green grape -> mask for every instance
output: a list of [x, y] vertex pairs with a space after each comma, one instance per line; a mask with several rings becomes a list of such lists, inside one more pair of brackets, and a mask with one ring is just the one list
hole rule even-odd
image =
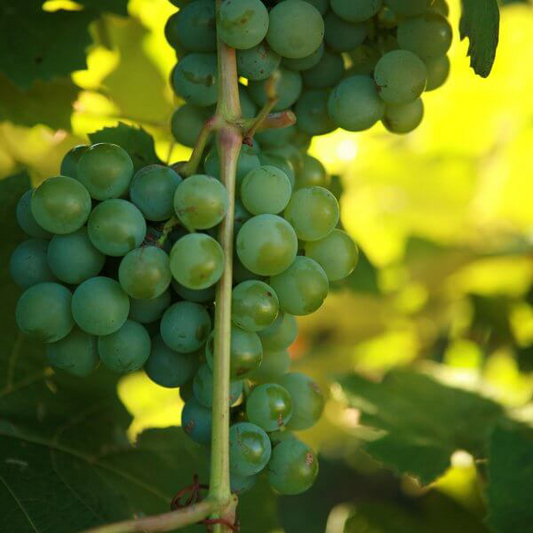
[[336, 226], [339, 220], [339, 208], [338, 201], [331, 192], [324, 188], [315, 186], [297, 190], [293, 195], [284, 213], [284, 217], [293, 227], [299, 239], [306, 241], [313, 241], [321, 239], [327, 236]]
[[286, 207], [291, 197], [292, 187], [289, 178], [282, 171], [277, 168], [272, 166], [264, 165], [248, 173], [241, 185], [241, 198], [245, 208], [251, 213], [255, 215], [264, 214], [278, 214]]
[[[257, 107], [250, 97], [248, 93], [247, 88], [242, 85], [239, 85], [239, 97], [241, 106], [241, 110], [242, 118], [254, 118], [257, 113]], [[254, 155], [258, 154], [251, 149], [250, 149], [249, 153], [253, 153]]]
[[371, 76], [377, 63], [381, 57], [381, 53], [376, 47], [364, 44], [349, 52], [349, 54], [352, 64], [347, 72], [348, 76], [361, 75]]
[[143, 367], [150, 354], [151, 346], [151, 342], [150, 337], [144, 326], [131, 320], [127, 320], [120, 329], [113, 333], [98, 338], [98, 353], [103, 363], [109, 368], [114, 371], [122, 373], [128, 373], [136, 371]]
[[[210, 368], [207, 364], [203, 364], [198, 370], [193, 381], [193, 390], [196, 400], [205, 407], [211, 408], [213, 404], [213, 374]], [[232, 381], [230, 384], [230, 393], [229, 404], [232, 405], [239, 399], [242, 393], [243, 385], [242, 381]]]
[[297, 126], [294, 124], [283, 128], [270, 129], [258, 132], [255, 137], [260, 144], [262, 148], [268, 149], [269, 148], [283, 146], [286, 144], [291, 142], [297, 132]]
[[262, 361], [260, 367], [249, 375], [248, 377], [254, 381], [260, 383], [268, 383], [276, 380], [289, 371], [290, 363], [290, 356], [287, 350], [281, 350], [279, 351], [264, 351]]
[[49, 232], [57, 234], [66, 234], [75, 231], [85, 224], [91, 211], [91, 199], [85, 187], [78, 181], [72, 178], [61, 176], [46, 179], [32, 194], [31, 201], [31, 212], [37, 224]]
[[176, 94], [182, 97], [186, 102], [199, 107], [205, 107], [215, 104], [217, 100], [217, 88], [218, 82], [217, 59], [216, 54], [202, 53], [191, 53], [180, 60], [174, 69], [171, 75], [172, 85]]
[[427, 72], [427, 82], [426, 91], [432, 91], [442, 86], [448, 78], [450, 71], [450, 61], [447, 55], [443, 55], [438, 57], [425, 60]]
[[156, 298], [148, 299], [142, 299], [130, 298], [130, 307], [129, 318], [134, 321], [144, 324], [150, 324], [160, 319], [164, 311], [171, 305], [171, 294], [169, 290], [166, 290]]
[[88, 232], [90, 240], [98, 250], [107, 255], [115, 257], [121, 257], [142, 244], [146, 235], [147, 228], [145, 220], [140, 210], [130, 202], [120, 199], [111, 199], [100, 203], [91, 213], [88, 223]]
[[68, 289], [58, 283], [44, 282], [32, 286], [23, 293], [16, 306], [16, 321], [19, 328], [25, 335], [39, 341], [47, 343], [55, 342], [67, 336], [74, 326], [71, 308], [72, 294]]
[[329, 284], [327, 276], [322, 267], [315, 261], [307, 257], [298, 256], [290, 267], [284, 272], [276, 276], [271, 277], [270, 283], [278, 296], [281, 309], [294, 315], [300, 316], [310, 314], [317, 310], [323, 303], [329, 291]]
[[106, 277], [95, 277], [83, 282], [77, 287], [72, 298], [72, 313], [77, 324], [84, 332], [99, 336], [108, 335], [120, 329], [128, 317], [130, 306], [129, 298], [117, 281]]
[[[179, 393], [180, 397], [184, 403], [188, 401], [192, 398], [194, 397], [193, 394], [193, 382], [191, 378], [190, 380], [189, 380], [179, 387]], [[193, 377], [195, 373], [196, 372], [193, 372]]]
[[405, 134], [411, 132], [419, 126], [422, 120], [424, 112], [424, 107], [421, 97], [412, 102], [398, 105], [390, 104], [386, 106], [385, 113], [382, 121], [387, 130], [393, 133], [400, 134]]
[[259, 0], [223, 0], [220, 5], [217, 11], [217, 27], [218, 35], [224, 43], [233, 48], [238, 49], [248, 49], [258, 45], [266, 36], [269, 24], [269, 17], [268, 12], [264, 4]]
[[303, 166], [303, 155], [301, 151], [290, 143], [287, 143], [282, 146], [272, 147], [264, 151], [268, 155], [275, 155], [283, 157], [290, 162], [293, 168], [296, 173], [300, 171]]
[[308, 3], [309, 3], [315, 7], [319, 12], [321, 15], [325, 14], [329, 7], [329, 0], [303, 0]]
[[171, 388], [181, 387], [192, 379], [197, 368], [196, 359], [196, 354], [184, 354], [173, 350], [168, 347], [159, 334], [154, 337], [151, 343], [151, 349], [150, 354], [144, 366], [145, 372], [151, 380], [162, 387]]
[[211, 441], [212, 411], [204, 407], [192, 396], [184, 405], [181, 416], [181, 424], [184, 431], [194, 442], [205, 445], [209, 445]]
[[15, 284], [22, 288], [26, 289], [39, 283], [57, 281], [48, 264], [47, 255], [49, 245], [48, 241], [41, 239], [29, 239], [19, 244], [12, 254], [9, 261], [9, 272]]
[[257, 81], [269, 78], [279, 66], [281, 61], [281, 57], [271, 49], [265, 40], [256, 46], [245, 50], [237, 50], [237, 66], [239, 75], [244, 77], [252, 81]]
[[224, 268], [224, 253], [219, 243], [211, 237], [204, 234], [196, 233], [184, 236], [175, 243], [170, 254], [170, 265], [171, 271], [175, 279], [182, 285], [189, 289], [198, 290], [206, 289], [217, 283], [222, 275]]
[[216, 290], [216, 286], [212, 286], [208, 288], [200, 290], [195, 290], [186, 288], [174, 279], [173, 278], [171, 285], [175, 292], [184, 300], [185, 300], [197, 303], [204, 303], [213, 302], [215, 299]]
[[401, 21], [398, 26], [397, 36], [400, 47], [415, 54], [423, 60], [426, 60], [439, 57], [445, 54], [450, 48], [452, 41], [452, 29], [449, 23], [445, 17], [435, 12], [428, 12], [422, 15]]
[[171, 130], [175, 140], [182, 145], [192, 148], [194, 147], [202, 129], [206, 121], [210, 118], [211, 114], [209, 109], [194, 106], [190, 104], [184, 104], [175, 111], [171, 119]]
[[182, 181], [181, 177], [171, 168], [160, 165], [150, 165], [139, 170], [135, 175], [131, 183], [130, 192], [131, 202], [137, 206], [147, 220], [154, 221], [162, 221], [167, 220], [172, 216], [174, 212], [172, 199], [176, 190]]
[[325, 403], [324, 395], [317, 383], [308, 376], [302, 373], [295, 372], [286, 374], [279, 379], [278, 383], [288, 391], [292, 398], [293, 412], [290, 420], [287, 425], [288, 429], [297, 431], [307, 429], [314, 425], [319, 419], [323, 411]]
[[197, 174], [189, 177], [181, 183], [174, 193], [174, 209], [183, 225], [191, 230], [211, 228], [220, 223], [225, 216], [229, 205], [229, 197], [226, 189], [218, 179], [209, 176]]
[[[259, 368], [261, 364], [263, 351], [261, 341], [258, 335], [253, 332], [246, 331], [236, 326], [232, 325], [231, 330], [230, 361], [230, 375], [232, 379], [242, 379], [248, 376], [252, 372]], [[215, 334], [214, 330], [208, 339], [205, 352], [208, 365], [213, 368]]]
[[342, 56], [338, 53], [333, 52], [326, 49], [322, 57], [315, 67], [301, 73], [304, 86], [313, 89], [327, 89], [333, 87], [342, 79], [344, 72], [344, 62]]
[[360, 22], [356, 23], [349, 22], [339, 17], [334, 12], [329, 12], [324, 19], [325, 27], [325, 41], [330, 48], [336, 52], [347, 52], [362, 44], [367, 36], [366, 24]]
[[89, 145], [78, 145], [70, 149], [64, 157], [61, 163], [60, 170], [60, 175], [67, 176], [72, 178], [77, 179], [77, 165], [81, 156], [89, 149]]
[[305, 254], [319, 264], [324, 270], [330, 282], [337, 281], [345, 278], [351, 274], [357, 265], [358, 259], [358, 250], [354, 242], [346, 232], [335, 228], [327, 237], [318, 241], [305, 243]]
[[105, 262], [105, 255], [94, 247], [90, 239], [86, 228], [83, 227], [72, 233], [65, 235], [55, 235], [50, 242], [48, 249], [48, 264], [50, 269], [57, 278], [63, 282], [71, 284], [79, 284], [88, 279], [97, 276], [101, 271]]
[[[300, 95], [302, 88], [302, 76], [297, 72], [280, 67], [276, 72], [280, 74], [276, 84], [276, 93], [278, 96], [277, 104], [273, 107], [273, 111], [282, 111], [292, 106], [297, 100]], [[270, 79], [258, 81], [251, 81], [248, 86], [248, 92], [253, 101], [260, 106], [264, 106], [268, 100], [267, 90]], [[302, 0], [291, 0], [291, 3]]]
[[172, 277], [169, 264], [169, 258], [166, 252], [155, 246], [143, 246], [128, 253], [122, 260], [119, 267], [119, 282], [126, 293], [133, 298], [142, 299], [151, 299], [159, 296], [166, 291], [170, 284]]
[[431, 5], [430, 9], [446, 17], [449, 15], [449, 7], [446, 1], [447, 0], [434, 0], [433, 4]]
[[87, 189], [92, 197], [98, 200], [105, 200], [122, 196], [128, 190], [134, 171], [133, 163], [127, 152], [118, 145], [107, 143], [100, 143], [92, 146], [86, 150], [79, 160], [77, 170], [77, 178]]
[[306, 90], [300, 97], [296, 105], [295, 110], [298, 126], [304, 132], [312, 136], [322, 135], [330, 132], [336, 129], [336, 124], [330, 117], [328, 113], [328, 92], [324, 90]]
[[90, 335], [75, 327], [67, 336], [56, 342], [47, 344], [46, 349], [46, 356], [51, 366], [65, 371], [73, 375], [80, 377], [87, 377], [95, 371], [100, 361], [97, 350], [97, 342], [96, 337]]
[[287, 158], [282, 156], [278, 154], [272, 153], [264, 152], [260, 153], [258, 157], [261, 165], [271, 166], [275, 167], [284, 172], [284, 173], [289, 179], [291, 186], [294, 186], [295, 178], [295, 172], [294, 168], [292, 164]]
[[388, 7], [384, 5], [377, 15], [377, 22], [380, 27], [386, 29], [395, 29], [398, 23], [399, 16]]
[[295, 495], [306, 491], [312, 486], [318, 474], [319, 466], [317, 456], [310, 447], [296, 439], [288, 439], [276, 445], [273, 450], [271, 459], [268, 465], [268, 479], [272, 488], [282, 495]]
[[[174, 16], [170, 17], [165, 30], [167, 35], [167, 39], [171, 45], [178, 40], [188, 50], [195, 52], [216, 52], [216, 14], [215, 3], [211, 0], [199, 0], [189, 4], [183, 8]], [[169, 27], [171, 24], [176, 27]], [[174, 34], [178, 39], [173, 38]]]
[[51, 237], [52, 233], [47, 231], [38, 224], [31, 211], [31, 201], [33, 190], [31, 189], [24, 193], [17, 203], [16, 212], [16, 217], [18, 225], [25, 233], [31, 237], [39, 239], [47, 239]]
[[332, 10], [340, 17], [345, 20], [352, 22], [362, 22], [371, 18], [377, 14], [382, 4], [382, 0], [359, 0], [355, 2], [352, 0], [330, 0]]
[[397, 15], [409, 17], [420, 14], [424, 12], [429, 8], [433, 1], [434, 0], [384, 0], [384, 4], [394, 11]]
[[256, 425], [248, 422], [241, 422], [230, 426], [230, 468], [233, 473], [242, 476], [249, 476], [259, 473], [267, 464], [271, 455], [271, 446], [270, 441], [266, 432]]
[[388, 104], [404, 104], [412, 102], [420, 96], [426, 87], [427, 79], [427, 71], [425, 66], [421, 59], [411, 52], [404, 50], [394, 50], [384, 55], [378, 62], [375, 68], [374, 77], [380, 97]]
[[298, 324], [294, 316], [281, 311], [272, 325], [259, 332], [260, 337], [263, 345], [264, 350], [275, 352], [287, 349], [295, 340], [298, 333]]
[[171, 305], [162, 316], [160, 329], [163, 340], [171, 349], [181, 353], [191, 353], [201, 348], [207, 340], [211, 331], [212, 324], [210, 316], [206, 310], [202, 305], [192, 302], [182, 301]]
[[310, 148], [312, 137], [306, 133], [302, 131], [297, 128], [294, 136], [291, 142], [295, 147], [303, 152], [305, 152]]
[[165, 37], [169, 45], [174, 48], [177, 52], [185, 49], [184, 48], [180, 38], [179, 37], [178, 27], [179, 11], [170, 16], [165, 25], [164, 31]]
[[263, 330], [274, 322], [279, 312], [279, 300], [274, 290], [264, 282], [255, 280], [251, 280], [240, 283], [234, 288], [232, 294], [232, 321], [238, 326], [246, 331], [257, 332]]
[[279, 274], [288, 268], [295, 258], [297, 251], [297, 236], [290, 224], [280, 216], [266, 214], [253, 217], [245, 223], [237, 235], [236, 250], [239, 257], [244, 266], [254, 273], [266, 276]]
[[310, 4], [301, 0], [293, 0], [277, 4], [270, 12], [267, 40], [273, 50], [283, 57], [295, 59], [307, 57], [316, 50], [322, 42], [324, 35], [324, 22], [318, 10]]
[[247, 399], [246, 406], [246, 412], [248, 419], [251, 423], [255, 424], [267, 432], [277, 431], [286, 424], [290, 419], [292, 415], [292, 400], [290, 395], [287, 390], [277, 384], [271, 383], [255, 387]]
[[303, 71], [307, 70], [316, 66], [322, 57], [324, 53], [324, 44], [322, 43], [314, 52], [309, 55], [302, 58], [295, 59], [285, 58], [283, 60], [283, 66], [291, 70], [299, 71]]
[[280, 429], [280, 430], [269, 433], [269, 437], [271, 441], [272, 447], [275, 448], [279, 443], [284, 442], [288, 440], [298, 440], [291, 431], [284, 428]]
[[252, 217], [252, 214], [247, 210], [239, 199], [235, 199], [234, 222], [234, 227], [235, 235], [240, 230], [244, 223]]
[[331, 117], [338, 126], [348, 131], [362, 131], [370, 128], [379, 120], [383, 117], [385, 106], [383, 101], [379, 96], [373, 79], [366, 76], [354, 76], [344, 80], [331, 92], [328, 103], [328, 110]]
[[257, 484], [258, 477], [257, 475], [247, 476], [240, 476], [230, 472], [230, 488], [232, 493], [235, 494], [240, 495], [245, 493], [255, 486], [256, 482]]
[[[258, 168], [261, 164], [258, 156], [252, 152], [250, 147], [243, 146], [239, 155], [237, 163], [236, 184], [236, 190], [239, 191], [241, 183], [247, 174], [254, 169]], [[206, 158], [204, 164], [206, 173], [220, 180], [220, 159], [216, 147], [213, 147]]]
[[254, 280], [261, 280], [262, 276], [257, 275], [248, 270], [242, 263], [236, 254], [234, 254], [233, 263], [233, 278], [236, 283], [241, 283], [245, 281]]
[[308, 187], [317, 186], [327, 188], [329, 183], [327, 174], [325, 168], [319, 160], [307, 154], [304, 154], [303, 159], [303, 165], [302, 169], [298, 174], [296, 178], [295, 190]]

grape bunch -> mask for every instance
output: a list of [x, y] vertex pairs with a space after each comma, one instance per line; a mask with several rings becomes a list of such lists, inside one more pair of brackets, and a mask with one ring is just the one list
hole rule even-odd
[[171, 83], [176, 94], [185, 102], [173, 115], [172, 126], [176, 141], [193, 147], [201, 126], [217, 101], [217, 35], [225, 44], [236, 49], [238, 72], [242, 82], [239, 89], [244, 118], [252, 118], [267, 101], [269, 80], [275, 75], [278, 99], [273, 111], [293, 110], [298, 125], [277, 132], [260, 143], [266, 158], [273, 146], [284, 146], [290, 143], [300, 149], [306, 149], [311, 137], [328, 133], [340, 127], [348, 131], [364, 131], [380, 121], [392, 133], [403, 134], [413, 131], [422, 121], [424, 111], [422, 93], [439, 88], [447, 79], [451, 67], [447, 54], [452, 40], [452, 29], [447, 20], [448, 6], [444, 0], [224, 0], [217, 15], [214, 0], [172, 0], [181, 9], [167, 20], [166, 35], [179, 60], [171, 75]]
[[[227, 190], [218, 178], [218, 155], [213, 151], [206, 157], [204, 172], [184, 178], [171, 166], [149, 165], [136, 172], [129, 154], [116, 144], [102, 143], [74, 147], [63, 159], [59, 175], [24, 193], [15, 210], [18, 222], [29, 238], [17, 247], [9, 260], [12, 279], [24, 290], [16, 307], [16, 320], [23, 334], [45, 343], [49, 364], [77, 376], [89, 376], [101, 362], [115, 372], [127, 373], [143, 369], [151, 380], [164, 387], [178, 388], [185, 403], [181, 425], [192, 440], [208, 445], [211, 437], [213, 373], [215, 286], [224, 271], [224, 253], [217, 239], [218, 226], [226, 215], [229, 201]], [[357, 248], [349, 236], [337, 227], [339, 212], [338, 200], [328, 189], [325, 168], [312, 156], [301, 156], [301, 168], [294, 182], [279, 167], [263, 164], [250, 146], [241, 156], [239, 170], [241, 177], [235, 217], [236, 228], [234, 286], [232, 296], [231, 364], [231, 399], [233, 422], [231, 429], [231, 460], [234, 491], [242, 491], [251, 486], [259, 473], [266, 465], [271, 485], [280, 493], [293, 494], [309, 488], [317, 473], [318, 463], [312, 450], [292, 435], [292, 430], [306, 429], [318, 421], [325, 400], [317, 384], [302, 373], [290, 373], [288, 348], [297, 336], [296, 316], [312, 313], [322, 305], [331, 282], [348, 276], [356, 266]]]

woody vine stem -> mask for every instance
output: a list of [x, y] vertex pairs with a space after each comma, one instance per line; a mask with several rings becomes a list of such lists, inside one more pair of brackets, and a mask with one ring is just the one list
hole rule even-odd
[[[227, 533], [231, 530], [226, 524], [234, 524], [237, 497], [232, 494], [230, 488], [229, 453], [229, 438], [230, 356], [231, 304], [233, 262], [234, 216], [237, 162], [243, 142], [251, 143], [253, 135], [260, 130], [289, 126], [296, 121], [293, 112], [270, 113], [277, 100], [275, 86], [277, 80], [273, 79], [268, 90], [268, 101], [255, 119], [242, 120], [238, 86], [238, 79], [235, 50], [226, 46], [219, 38], [217, 47], [218, 61], [218, 104], [214, 116], [207, 120], [197, 142], [190, 160], [179, 167], [180, 173], [185, 177], [196, 173], [206, 145], [212, 133], [216, 133], [218, 150], [220, 157], [220, 177], [228, 192], [229, 204], [227, 215], [221, 224], [219, 239], [225, 256], [224, 272], [217, 286], [215, 316], [215, 344], [213, 364], [214, 379], [211, 460], [211, 471], [208, 496], [205, 500], [177, 510], [155, 516], [120, 522], [91, 529], [85, 533], [103, 533], [160, 532], [170, 531], [200, 522], [206, 519], [223, 519], [225, 523], [215, 523], [212, 527], [213, 533]], [[222, 0], [217, 0], [218, 11]]]

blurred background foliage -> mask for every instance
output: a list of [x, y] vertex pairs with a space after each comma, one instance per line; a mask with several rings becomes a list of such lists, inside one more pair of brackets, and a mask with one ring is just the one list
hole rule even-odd
[[[533, 422], [533, 155], [533, 8], [524, 2], [508, 2], [502, 11], [500, 42], [495, 66], [488, 81], [474, 76], [465, 57], [467, 44], [454, 39], [451, 78], [441, 90], [426, 94], [426, 118], [415, 132], [403, 137], [391, 136], [380, 126], [360, 135], [340, 131], [315, 139], [310, 151], [341, 179], [343, 224], [360, 246], [361, 261], [349, 281], [336, 289], [319, 312], [300, 321], [301, 333], [292, 351], [294, 367], [314, 376], [331, 393], [322, 422], [302, 436], [322, 454], [321, 473], [316, 487], [302, 496], [280, 499], [276, 508], [260, 486], [242, 498], [242, 514], [252, 514], [258, 504], [269, 517], [242, 531], [382, 533], [487, 532], [487, 500], [491, 514], [490, 525], [498, 531], [527, 533], [533, 522], [514, 522], [507, 509], [513, 504], [531, 519], [531, 479], [518, 487], [515, 500], [497, 500], [503, 492], [512, 497], [505, 471], [513, 465], [487, 465], [485, 443], [475, 440], [504, 409], [507, 418], [491, 435], [489, 445], [495, 456], [522, 458], [514, 467], [533, 469], [532, 449], [510, 438], [515, 430], [511, 421]], [[157, 156], [166, 163], [186, 159], [191, 151], [173, 143], [168, 120], [178, 103], [167, 81], [176, 56], [164, 40], [163, 25], [176, 8], [166, 0], [84, 1], [46, 0], [45, 12], [66, 9], [78, 16], [81, 51], [86, 50], [87, 67], [69, 74], [67, 57], [64, 71], [50, 72], [44, 66], [32, 84], [0, 75], [0, 178], [27, 171], [34, 185], [58, 172], [60, 161], [69, 147], [86, 142], [89, 132], [123, 123], [141, 126], [154, 137]], [[158, 388], [139, 372], [118, 382], [118, 394], [133, 418], [127, 433], [132, 441], [146, 428], [161, 428], [178, 424], [182, 404], [177, 391]], [[459, 15], [459, 1], [449, 3], [455, 29]], [[424, 472], [404, 449], [418, 452]], [[386, 380], [377, 391], [370, 385], [387, 374]], [[487, 478], [502, 482], [487, 490]]]

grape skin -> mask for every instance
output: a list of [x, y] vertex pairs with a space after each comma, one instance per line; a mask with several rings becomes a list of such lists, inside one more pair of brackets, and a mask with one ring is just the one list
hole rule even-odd
[[281, 56], [272, 50], [265, 40], [256, 46], [245, 50], [237, 50], [237, 65], [239, 74], [249, 80], [254, 81], [264, 80], [270, 77], [279, 66], [281, 61]]
[[295, 190], [307, 187], [318, 186], [326, 188], [328, 187], [328, 176], [325, 168], [319, 160], [307, 154], [304, 154], [302, 168], [296, 177]]
[[450, 71], [450, 61], [448, 56], [445, 55], [434, 58], [426, 59], [425, 63], [427, 70], [427, 82], [426, 91], [432, 91], [442, 86], [448, 78]]
[[174, 137], [177, 142], [185, 146], [192, 148], [194, 147], [205, 122], [207, 121], [211, 114], [209, 109], [194, 106], [186, 103], [177, 109], [173, 114], [171, 120], [171, 130]]
[[244, 224], [237, 236], [236, 248], [239, 258], [245, 267], [254, 273], [267, 276], [280, 273], [288, 268], [296, 256], [297, 250], [297, 239], [295, 231], [288, 222], [277, 215], [264, 214], [253, 217]]
[[211, 410], [202, 406], [196, 399], [195, 397], [191, 397], [185, 404], [181, 416], [181, 424], [184, 431], [193, 441], [207, 446], [211, 440], [212, 414]]
[[16, 218], [19, 226], [28, 236], [38, 239], [44, 239], [51, 238], [53, 234], [40, 226], [35, 219], [31, 211], [31, 201], [33, 190], [30, 189], [24, 193], [17, 203], [16, 212]]
[[61, 163], [60, 168], [60, 175], [69, 177], [77, 179], [77, 165], [82, 155], [89, 149], [89, 145], [78, 145], [70, 149], [64, 157]]
[[78, 181], [72, 178], [61, 176], [46, 179], [32, 194], [31, 203], [31, 212], [37, 224], [49, 232], [57, 234], [66, 234], [75, 231], [84, 225], [91, 211], [91, 198], [84, 186]]
[[173, 350], [166, 345], [160, 334], [157, 334], [151, 342], [151, 350], [148, 358], [144, 366], [145, 372], [152, 381], [161, 386], [167, 388], [174, 388], [181, 387], [186, 383], [193, 378], [196, 368], [196, 354], [184, 354]]
[[370, 77], [364, 76], [353, 76], [344, 80], [331, 92], [328, 103], [328, 110], [331, 117], [338, 126], [348, 131], [362, 131], [370, 128], [379, 120], [383, 117], [385, 106], [384, 102], [379, 96], [374, 82]]
[[[196, 399], [201, 405], [207, 408], [211, 408], [213, 404], [213, 373], [207, 364], [203, 364], [198, 370], [193, 381], [193, 392]], [[232, 381], [230, 385], [230, 393], [229, 404], [232, 405], [237, 402], [242, 393], [243, 385], [242, 381]]]
[[323, 90], [307, 90], [301, 96], [296, 104], [295, 111], [299, 128], [306, 133], [313, 136], [323, 135], [327, 133], [331, 132], [337, 128], [335, 123], [328, 114], [328, 100], [329, 96], [327, 91]]
[[292, 400], [288, 391], [279, 385], [272, 383], [258, 386], [249, 395], [246, 402], [246, 413], [249, 421], [254, 424], [262, 428], [264, 431], [269, 432], [278, 430], [282, 427], [290, 420], [292, 413]]
[[279, 300], [274, 290], [267, 284], [261, 281], [255, 280], [251, 280], [240, 283], [234, 288], [232, 294], [232, 321], [238, 326], [246, 331], [257, 332], [262, 330], [271, 325], [277, 317], [279, 310]]
[[344, 72], [344, 64], [341, 54], [326, 49], [320, 61], [311, 69], [302, 72], [303, 86], [314, 89], [327, 89], [336, 85], [342, 79]]
[[[281, 67], [277, 71], [279, 74], [279, 79], [276, 85], [276, 92], [279, 99], [272, 111], [281, 111], [290, 107], [296, 102], [300, 95], [302, 88], [302, 79], [300, 73]], [[266, 87], [269, 80], [264, 80], [260, 81], [251, 81], [248, 86], [248, 92], [253, 101], [260, 106], [264, 106], [268, 100]]]
[[398, 15], [403, 16], [413, 16], [422, 13], [428, 9], [433, 1], [434, 0], [384, 0], [384, 3]]
[[57, 278], [66, 283], [73, 284], [79, 284], [88, 279], [97, 276], [101, 271], [105, 262], [105, 255], [95, 248], [90, 239], [86, 228], [83, 227], [72, 233], [65, 235], [55, 235], [50, 242], [48, 249], [47, 260], [51, 271]]
[[283, 349], [278, 351], [264, 351], [261, 366], [249, 375], [248, 377], [254, 381], [260, 383], [266, 383], [275, 381], [288, 372], [290, 365], [290, 356], [287, 350]]
[[86, 377], [92, 374], [96, 369], [100, 362], [97, 350], [97, 339], [74, 326], [74, 329], [65, 337], [58, 341], [46, 345], [46, 356], [51, 366], [60, 369], [78, 377]]
[[122, 373], [129, 373], [140, 369], [144, 364], [150, 355], [151, 341], [147, 331], [142, 325], [128, 319], [120, 329], [113, 333], [105, 336], [98, 337], [98, 353], [103, 363], [109, 368], [114, 371]]
[[308, 70], [312, 68], [318, 64], [322, 57], [324, 53], [325, 48], [323, 42], [314, 52], [309, 55], [302, 58], [297, 59], [283, 58], [283, 66], [291, 70], [299, 71], [303, 71]]
[[362, 22], [367, 20], [377, 14], [382, 5], [382, 0], [360, 0], [356, 1], [350, 0], [330, 0], [332, 10], [340, 17], [351, 22]]
[[421, 97], [412, 102], [408, 103], [409, 104], [398, 105], [391, 104], [387, 105], [382, 122], [388, 131], [398, 134], [405, 134], [411, 132], [419, 126], [423, 118], [424, 112], [424, 107]]
[[325, 25], [325, 41], [332, 50], [336, 52], [347, 52], [362, 44], [367, 36], [367, 32], [365, 24], [361, 23], [355, 23], [349, 22], [339, 17], [334, 12], [329, 12], [324, 19]]
[[68, 335], [74, 326], [74, 322], [71, 310], [72, 294], [68, 289], [58, 283], [50, 282], [44, 282], [32, 286], [24, 292], [17, 303], [15, 314], [18, 328], [26, 335], [36, 340], [46, 343], [56, 342]]
[[279, 351], [288, 348], [296, 339], [298, 332], [298, 326], [295, 316], [280, 311], [277, 318], [272, 325], [259, 332], [262, 343], [265, 350], [274, 351]]
[[277, 214], [284, 210], [291, 197], [292, 187], [289, 179], [284, 172], [273, 166], [263, 165], [247, 174], [241, 185], [241, 198], [245, 208], [253, 215], [266, 214]]
[[129, 298], [118, 282], [110, 278], [99, 276], [85, 281], [77, 287], [72, 298], [72, 312], [75, 321], [82, 330], [88, 333], [99, 336], [108, 335], [120, 329], [127, 320], [130, 308]]
[[211, 0], [198, 0], [187, 5], [183, 8], [174, 16], [169, 18], [165, 32], [168, 40], [171, 45], [174, 43], [180, 44], [188, 50], [192, 52], [216, 52], [216, 14], [215, 3]]
[[257, 425], [246, 422], [234, 424], [230, 427], [230, 470], [240, 476], [249, 476], [259, 473], [267, 464], [271, 455], [271, 445], [267, 434]]
[[20, 243], [10, 256], [9, 265], [10, 276], [18, 286], [25, 289], [42, 282], [55, 282], [56, 278], [48, 266], [47, 254], [49, 246], [49, 242], [43, 239], [30, 239]]
[[134, 321], [144, 324], [149, 324], [158, 320], [162, 317], [163, 313], [171, 304], [171, 294], [168, 289], [156, 298], [148, 299], [142, 299], [130, 298], [130, 307], [129, 318]]
[[199, 107], [205, 107], [215, 104], [217, 100], [217, 88], [218, 82], [217, 59], [215, 54], [205, 53], [191, 53], [180, 60], [172, 72], [171, 77], [172, 85], [177, 95], [182, 97], [186, 102]]
[[263, 3], [259, 0], [225, 0], [221, 3], [217, 13], [217, 25], [218, 35], [228, 46], [238, 49], [248, 49], [258, 45], [265, 38], [269, 24], [269, 15], [267, 10]]

